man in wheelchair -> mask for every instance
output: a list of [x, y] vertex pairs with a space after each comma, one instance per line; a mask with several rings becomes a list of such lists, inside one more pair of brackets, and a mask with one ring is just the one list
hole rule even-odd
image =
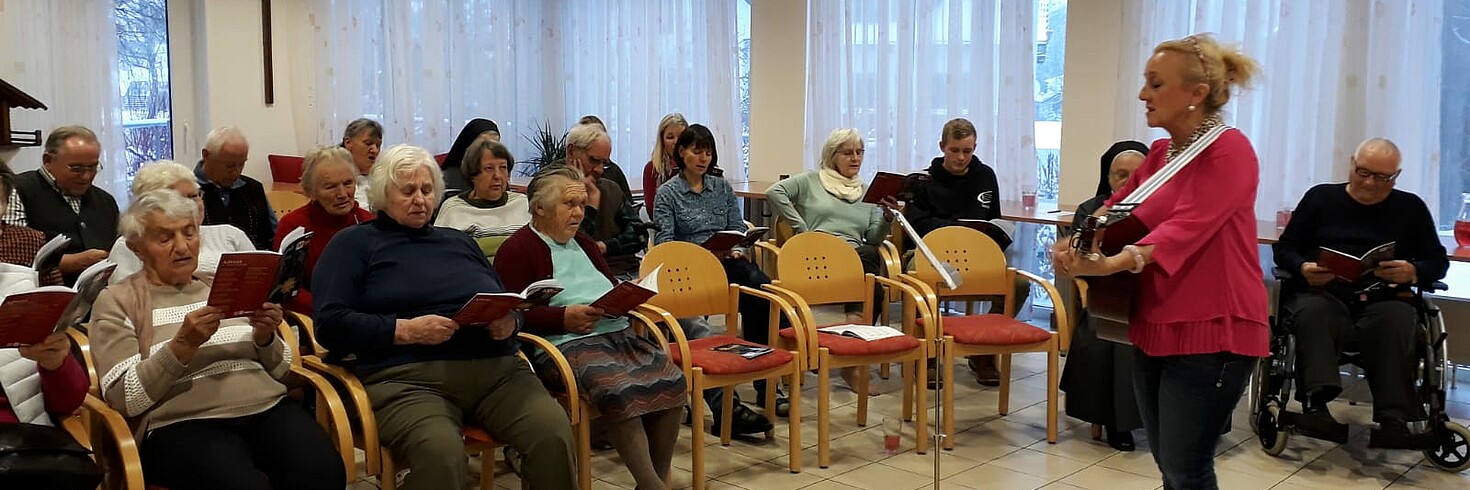
[[[1326, 405], [1342, 392], [1338, 365], [1344, 351], [1357, 351], [1373, 396], [1373, 420], [1380, 426], [1371, 432], [1370, 447], [1424, 449], [1434, 441], [1422, 427], [1427, 416], [1415, 393], [1416, 335], [1419, 319], [1417, 300], [1408, 287], [1428, 285], [1443, 278], [1449, 265], [1426, 203], [1412, 193], [1394, 189], [1402, 158], [1397, 147], [1388, 139], [1374, 138], [1361, 143], [1351, 158], [1348, 183], [1320, 184], [1306, 192], [1273, 250], [1276, 267], [1293, 276], [1282, 285], [1285, 324], [1296, 340], [1297, 398], [1305, 407], [1296, 427], [1306, 436], [1345, 443], [1349, 428], [1332, 417]], [[1391, 258], [1367, 260], [1358, 280], [1346, 280], [1354, 274], [1326, 257], [1329, 249], [1358, 257], [1387, 243], [1394, 243]]]

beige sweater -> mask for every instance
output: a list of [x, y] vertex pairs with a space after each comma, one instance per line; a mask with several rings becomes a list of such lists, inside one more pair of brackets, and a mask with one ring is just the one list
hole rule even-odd
[[[183, 287], [149, 285], [140, 275], [104, 290], [95, 302], [89, 337], [104, 400], [129, 419], [141, 441], [148, 431], [186, 420], [209, 418], [234, 418], [262, 412], [278, 403], [287, 391], [281, 381], [289, 373], [293, 351], [277, 338], [264, 348], [255, 345], [247, 318], [224, 319], [213, 336], [200, 348], [188, 365], [182, 364], [166, 346], [178, 331], [186, 314], [206, 305], [210, 288], [197, 279]], [[138, 321], [144, 325], [134, 328], [137, 315], [148, 315]]]

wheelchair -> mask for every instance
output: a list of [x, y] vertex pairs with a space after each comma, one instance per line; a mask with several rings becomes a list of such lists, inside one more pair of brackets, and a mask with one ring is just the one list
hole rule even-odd
[[[1417, 361], [1415, 391], [1428, 416], [1428, 424], [1434, 440], [1434, 447], [1422, 450], [1426, 459], [1436, 467], [1449, 472], [1460, 472], [1470, 468], [1470, 429], [1451, 420], [1446, 412], [1446, 373], [1451, 373], [1445, 353], [1445, 340], [1447, 336], [1439, 309], [1424, 298], [1424, 294], [1448, 288], [1442, 282], [1428, 287], [1409, 287], [1403, 294], [1411, 294], [1419, 316], [1416, 352]], [[1295, 360], [1296, 348], [1294, 336], [1288, 333], [1289, 316], [1283, 307], [1280, 286], [1291, 276], [1278, 270], [1275, 275], [1278, 285], [1273, 291], [1271, 325], [1270, 356], [1259, 361], [1248, 386], [1252, 427], [1264, 452], [1275, 457], [1283, 452], [1291, 434], [1296, 433], [1295, 418], [1301, 414], [1287, 410], [1297, 379]], [[1355, 353], [1347, 352], [1339, 358], [1339, 365], [1359, 363]]]

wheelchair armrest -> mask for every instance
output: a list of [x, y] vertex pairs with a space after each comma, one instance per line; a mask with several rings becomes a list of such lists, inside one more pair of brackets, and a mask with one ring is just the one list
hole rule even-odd
[[1421, 292], [1426, 293], [1432, 293], [1438, 291], [1443, 291], [1449, 289], [1448, 285], [1442, 281], [1435, 281], [1430, 284], [1425, 286], [1420, 287]]

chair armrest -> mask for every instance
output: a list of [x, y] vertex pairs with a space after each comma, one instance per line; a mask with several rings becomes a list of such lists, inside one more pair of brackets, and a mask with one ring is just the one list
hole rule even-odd
[[939, 316], [940, 301], [933, 285], [928, 284], [919, 278], [911, 274], [900, 274], [898, 279], [914, 288], [924, 299], [927, 305], [930, 309], [931, 315], [937, 319]]
[[89, 379], [89, 393], [93, 393], [100, 394], [100, 386], [93, 358], [90, 352], [89, 340], [86, 334], [78, 330], [74, 327], [68, 327], [65, 332], [77, 347], [81, 355], [82, 365]]
[[285, 311], [287, 318], [294, 320], [293, 323], [300, 329], [300, 333], [299, 337], [303, 340], [306, 347], [300, 350], [305, 351], [309, 349], [309, 353], [321, 357], [325, 357], [326, 349], [318, 343], [313, 321], [310, 316], [292, 311]]
[[132, 433], [132, 429], [122, 415], [96, 396], [89, 394], [83, 399], [82, 413], [89, 414], [93, 422], [90, 424], [94, 452], [97, 437], [105, 437], [114, 444], [120, 467], [112, 469], [122, 471], [122, 482], [126, 490], [145, 490], [142, 467], [137, 445]]
[[[1064, 351], [1069, 346], [1073, 327], [1067, 310], [1064, 306], [1054, 308], [1053, 311], [1057, 318], [1055, 328], [1061, 338], [1061, 347]], [[1053, 284], [1037, 275], [1027, 271], [1011, 269], [1017, 274], [1042, 287], [1047, 293], [1054, 305], [1065, 305], [1062, 296]]]
[[569, 363], [559, 349], [550, 342], [543, 338], [535, 335], [523, 332], [517, 332], [517, 339], [532, 344], [545, 351], [557, 369], [564, 393], [567, 395], [569, 417], [572, 425], [577, 425], [582, 411], [580, 405], [581, 401], [577, 383]]
[[[890, 289], [897, 290], [900, 296], [904, 298], [904, 316], [903, 320], [906, 334], [918, 337], [923, 340], [927, 348], [938, 338], [935, 318], [921, 292], [916, 288], [899, 280], [881, 277], [875, 277], [877, 283]], [[922, 325], [915, 321], [917, 319], [923, 319]], [[918, 331], [922, 327], [922, 332]]]
[[1083, 309], [1087, 309], [1087, 294], [1091, 286], [1083, 278], [1073, 278], [1074, 285], [1079, 296], [1079, 307]]
[[361, 427], [361, 446], [364, 450], [367, 474], [381, 476], [381, 453], [378, 449], [381, 445], [372, 404], [362, 383], [354, 374], [339, 366], [326, 363], [319, 357], [313, 356], [301, 356], [302, 365], [307, 369], [320, 374], [340, 388], [338, 392], [340, 399], [349, 401], [352, 405], [350, 409], [355, 415]]
[[657, 322], [650, 318], [645, 314], [630, 310], [629, 314], [630, 322], [636, 334], [640, 335], [651, 334], [663, 349], [668, 352], [668, 338], [657, 325]]
[[673, 347], [679, 351], [680, 357], [679, 367], [685, 375], [686, 385], [686, 391], [692, 390], [692, 360], [688, 342], [676, 318], [666, 310], [646, 303], [635, 308], [630, 314], [646, 322], [652, 329], [657, 330], [657, 323], [664, 323], [674, 338]]
[[348, 481], [353, 480], [357, 475], [351, 424], [345, 407], [337, 391], [329, 381], [316, 372], [302, 366], [297, 355], [297, 361], [292, 364], [291, 371], [313, 387], [316, 392], [316, 398], [319, 421], [325, 409], [326, 425], [323, 429], [330, 435], [343, 462]]
[[[768, 325], [768, 338], [772, 344], [779, 337], [780, 319], [783, 315], [794, 324], [800, 321], [795, 309], [787, 299], [770, 292], [744, 286], [731, 284], [732, 292], [738, 304], [738, 296], [743, 294], [770, 301], [771, 308], [768, 313], [773, 311], [777, 313], [775, 320]], [[725, 331], [730, 332], [728, 324]], [[800, 336], [800, 330], [797, 331]]]
[[[816, 324], [810, 305], [797, 293], [782, 286], [777, 282], [763, 285], [764, 290], [781, 298], [793, 307], [795, 315], [792, 322], [798, 349], [808, 354], [799, 368], [805, 370], [816, 366], [819, 347], [816, 336]], [[774, 341], [777, 337], [771, 337]], [[775, 332], [778, 337], [779, 332]]]
[[774, 239], [756, 242], [751, 249], [752, 259], [760, 269], [773, 279], [777, 279], [777, 274], [776, 266], [780, 253], [780, 248], [774, 244]]
[[879, 246], [880, 256], [886, 265], [887, 277], [893, 278], [903, 273], [902, 266], [902, 254], [899, 248], [892, 242], [888, 240], [884, 240]]

